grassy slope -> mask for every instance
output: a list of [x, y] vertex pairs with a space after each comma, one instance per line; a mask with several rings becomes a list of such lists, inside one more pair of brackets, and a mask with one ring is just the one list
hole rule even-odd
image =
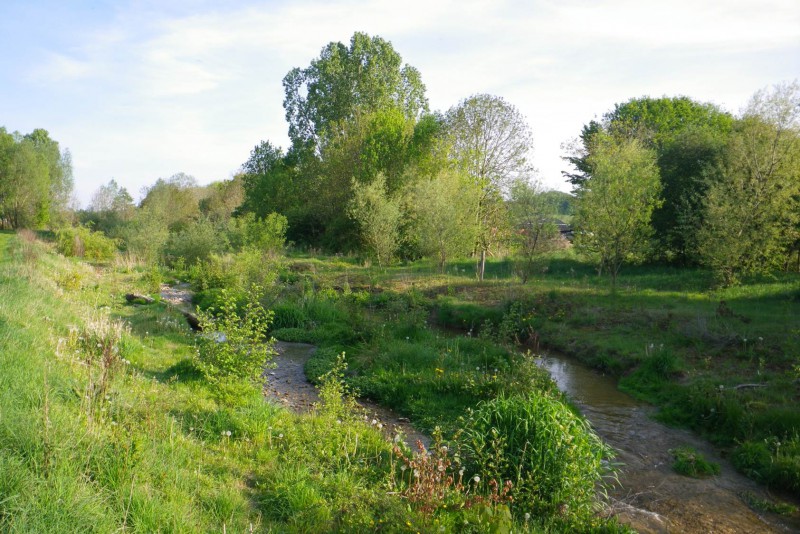
[[[324, 410], [315, 416], [298, 417], [272, 407], [256, 395], [245, 407], [229, 408], [217, 405], [210, 391], [189, 370], [185, 360], [192, 352], [192, 340], [182, 323], [161, 306], [141, 307], [121, 305], [123, 290], [137, 289], [142, 273], [103, 272], [50, 255], [39, 243], [21, 243], [12, 235], [0, 234], [0, 489], [0, 530], [12, 532], [109, 532], [122, 529], [137, 532], [220, 532], [224, 526], [230, 531], [359, 531], [389, 521], [394, 530], [412, 530], [418, 518], [383, 490], [389, 467], [388, 446], [377, 432], [344, 417], [342, 432], [329, 432], [334, 420], [343, 415]], [[77, 355], [69, 341], [71, 332], [84, 334], [110, 314], [130, 325], [118, 343], [120, 357], [131, 361], [111, 380], [105, 394], [89, 401], [96, 390], [88, 385], [90, 375], [97, 379], [97, 368], [85, 365], [87, 354]]]

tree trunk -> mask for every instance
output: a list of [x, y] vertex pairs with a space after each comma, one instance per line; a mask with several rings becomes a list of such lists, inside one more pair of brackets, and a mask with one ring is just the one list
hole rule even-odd
[[484, 279], [485, 272], [486, 252], [483, 248], [480, 253], [479, 261], [478, 266], [478, 275], [479, 281], [483, 281]]

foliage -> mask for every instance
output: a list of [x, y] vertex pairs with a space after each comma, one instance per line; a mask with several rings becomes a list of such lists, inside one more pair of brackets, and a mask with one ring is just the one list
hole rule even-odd
[[596, 135], [592, 154], [588, 159], [592, 173], [578, 191], [578, 210], [575, 223], [575, 243], [579, 250], [593, 258], [597, 263], [599, 272], [608, 272], [611, 276], [614, 289], [620, 268], [624, 262], [634, 262], [642, 258], [647, 249], [652, 231], [650, 220], [654, 208], [659, 205], [658, 195], [660, 191], [659, 176], [654, 153], [644, 147], [636, 140], [618, 139], [605, 135]]
[[163, 256], [168, 264], [172, 264], [181, 259], [185, 264], [192, 265], [199, 261], [206, 261], [213, 254], [220, 254], [226, 252], [230, 246], [225, 234], [221, 232], [219, 226], [208, 219], [202, 219], [178, 232], [170, 233], [163, 250]]
[[533, 273], [536, 256], [559, 247], [561, 241], [560, 234], [556, 221], [556, 208], [542, 190], [539, 184], [533, 184], [523, 181], [519, 181], [512, 184], [509, 202], [509, 216], [512, 222], [512, 242], [522, 259], [519, 271], [524, 284]]
[[0, 126], [0, 226], [14, 228], [37, 228], [49, 223], [64, 224], [73, 184], [71, 157], [67, 149], [62, 153], [57, 142], [49, 137], [49, 133], [41, 128], [23, 136], [17, 132], [10, 134]]
[[77, 227], [63, 228], [57, 231], [56, 236], [57, 247], [60, 253], [66, 256], [73, 257], [85, 258], [89, 260], [98, 262], [111, 260], [117, 252], [117, 241], [107, 237], [101, 232], [92, 230], [85, 227]]
[[231, 241], [240, 248], [253, 248], [266, 253], [279, 253], [285, 245], [288, 222], [286, 217], [277, 213], [270, 213], [262, 218], [252, 213], [248, 213], [232, 220]]
[[440, 272], [444, 272], [446, 263], [449, 258], [463, 256], [470, 252], [474, 244], [477, 230], [474, 211], [479, 190], [462, 175], [453, 171], [444, 171], [429, 180], [421, 179], [408, 188], [407, 198], [410, 223], [410, 233], [415, 239], [414, 246], [421, 254], [434, 256], [437, 260]]
[[143, 198], [140, 204], [140, 208], [148, 213], [148, 217], [156, 220], [165, 226], [172, 232], [181, 231], [198, 218], [199, 212], [200, 191], [195, 178], [183, 173], [178, 173], [166, 179], [160, 178], [151, 186], [145, 190]]
[[716, 164], [733, 124], [733, 117], [712, 104], [696, 102], [685, 96], [652, 98], [648, 97], [636, 98], [617, 104], [598, 121], [591, 121], [583, 127], [580, 137], [567, 147], [569, 154], [565, 159], [575, 168], [576, 172], [565, 172], [565, 177], [579, 190], [592, 174], [590, 159], [598, 135], [608, 134], [620, 138], [638, 140], [644, 147], [655, 151], [661, 180], [663, 203], [654, 209], [652, 221], [658, 246], [651, 253], [657, 259], [689, 263], [697, 261], [694, 246], [694, 232], [703, 223], [700, 208], [706, 187], [704, 176], [708, 168]]
[[520, 517], [526, 512], [536, 515], [560, 515], [578, 518], [588, 518], [594, 510], [595, 488], [607, 471], [603, 461], [611, 452], [589, 428], [585, 421], [575, 414], [561, 401], [548, 394], [534, 391], [527, 395], [500, 397], [481, 403], [464, 421], [463, 434], [457, 438], [463, 448], [468, 468], [487, 484], [490, 480], [511, 482], [515, 513]]
[[206, 379], [217, 389], [216, 393], [223, 402], [237, 402], [246, 397], [255, 388], [260, 388], [260, 380], [264, 367], [275, 353], [271, 342], [266, 335], [273, 314], [263, 308], [259, 301], [262, 289], [253, 285], [243, 297], [245, 303], [240, 306], [239, 300], [235, 294], [223, 289], [219, 306], [198, 314], [203, 335], [198, 341], [196, 362]]
[[386, 181], [384, 175], [380, 174], [369, 184], [353, 183], [353, 198], [350, 204], [349, 214], [358, 224], [362, 240], [371, 254], [376, 258], [380, 266], [384, 266], [390, 263], [398, 246], [398, 230], [401, 214], [397, 201], [390, 198], [386, 191]]
[[357, 32], [351, 38], [349, 47], [339, 42], [332, 42], [322, 49], [320, 56], [304, 69], [294, 68], [285, 77], [283, 81], [285, 92], [284, 107], [289, 128], [289, 136], [295, 146], [321, 146], [336, 125], [351, 119], [360, 111], [367, 112], [390, 108], [399, 108], [407, 117], [416, 117], [428, 108], [424, 86], [416, 69], [408, 65], [402, 65], [402, 59], [389, 42], [379, 37], [371, 37], [364, 33]]
[[479, 280], [483, 280], [486, 255], [497, 241], [503, 218], [501, 198], [515, 180], [525, 178], [532, 170], [529, 160], [529, 152], [532, 147], [532, 137], [530, 129], [521, 113], [513, 106], [500, 97], [484, 94], [480, 94], [467, 98], [447, 112], [447, 128], [451, 144], [451, 157], [474, 181], [481, 192], [476, 207], [476, 221], [479, 229], [475, 247], [480, 254], [477, 272]]
[[673, 469], [679, 474], [695, 478], [700, 478], [720, 474], [720, 464], [709, 462], [697, 451], [693, 447], [684, 446], [678, 447], [670, 451], [674, 458]]
[[783, 264], [790, 245], [797, 239], [797, 230], [800, 219], [800, 106], [800, 85], [795, 84], [776, 86], [772, 92], [761, 91], [754, 96], [729, 141], [718, 175], [709, 187], [705, 203], [705, 223], [698, 235], [700, 253], [703, 263], [714, 270], [722, 285], [736, 284], [742, 275], [767, 272]]

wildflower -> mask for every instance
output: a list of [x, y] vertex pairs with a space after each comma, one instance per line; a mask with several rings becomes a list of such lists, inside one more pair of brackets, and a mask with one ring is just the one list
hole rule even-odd
[[284, 436], [281, 432], [278, 436], [279, 439], [284, 437]]
[[473, 479], [476, 484], [480, 482], [481, 478], [477, 475], [476, 474], [473, 478]]
[[383, 428], [383, 424], [382, 423], [378, 423], [377, 427], [379, 430]]
[[530, 520], [531, 514], [528, 512], [527, 511], [524, 515], [525, 520], [526, 522]]
[[230, 437], [232, 434], [233, 433], [229, 430], [225, 432], [225, 435], [228, 437]]
[[464, 468], [461, 468], [459, 471], [459, 476], [462, 477], [463, 477], [464, 471], [465, 471]]
[[372, 419], [371, 421], [371, 425], [373, 426], [377, 424], [379, 422], [376, 419]]
[[407, 468], [407, 466], [402, 464], [400, 468], [403, 473]]

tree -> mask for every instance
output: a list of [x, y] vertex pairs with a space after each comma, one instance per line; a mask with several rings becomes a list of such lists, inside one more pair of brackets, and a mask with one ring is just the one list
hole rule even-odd
[[560, 234], [558, 227], [555, 221], [558, 205], [551, 200], [555, 197], [541, 190], [541, 185], [520, 180], [512, 185], [509, 203], [509, 214], [513, 228], [512, 233], [512, 243], [523, 260], [518, 270], [524, 284], [532, 272], [536, 257], [542, 253], [554, 249]]
[[160, 178], [150, 187], [145, 190], [145, 194], [140, 204], [140, 208], [148, 213], [150, 217], [160, 220], [171, 231], [179, 231], [184, 229], [191, 221], [196, 220], [199, 215], [199, 188], [195, 178], [184, 173], [178, 173], [167, 179]]
[[26, 227], [41, 226], [51, 222], [59, 224], [65, 221], [72, 188], [71, 156], [67, 150], [62, 156], [57, 142], [51, 139], [46, 130], [38, 129], [24, 136], [17, 133], [9, 134], [4, 128], [0, 128], [0, 222], [11, 227]]
[[402, 64], [402, 59], [389, 42], [379, 37], [371, 37], [364, 33], [355, 33], [351, 38], [349, 47], [339, 42], [332, 42], [322, 49], [320, 56], [304, 69], [294, 68], [285, 76], [283, 83], [285, 92], [284, 107], [289, 128], [289, 136], [295, 146], [303, 146], [316, 149], [323, 145], [328, 136], [335, 133], [335, 126], [340, 127], [353, 119], [358, 112], [371, 112], [389, 108], [397, 108], [408, 118], [415, 118], [428, 109], [425, 89], [418, 71], [411, 66]]
[[709, 188], [705, 203], [705, 223], [699, 232], [700, 250], [703, 263], [713, 269], [722, 285], [736, 284], [740, 276], [768, 271], [785, 263], [790, 245], [797, 239], [800, 217], [800, 85], [796, 83], [776, 85], [772, 90], [761, 90], [754, 95], [737, 124], [726, 148], [723, 160]]
[[113, 237], [119, 237], [122, 225], [131, 221], [135, 214], [135, 206], [132, 198], [126, 188], [120, 186], [113, 178], [108, 184], [99, 187], [92, 197], [89, 212], [82, 215], [84, 222], [92, 222], [96, 228]]
[[486, 94], [479, 94], [468, 98], [447, 112], [447, 125], [450, 136], [452, 157], [474, 181], [481, 191], [475, 212], [479, 230], [475, 247], [479, 255], [477, 272], [480, 280], [484, 277], [486, 255], [496, 241], [502, 217], [502, 195], [507, 192], [514, 181], [527, 176], [533, 170], [528, 159], [532, 144], [532, 135], [525, 119], [517, 109], [500, 97]]
[[380, 267], [390, 263], [398, 247], [399, 237], [399, 225], [401, 214], [397, 201], [390, 198], [386, 191], [386, 181], [383, 174], [379, 174], [372, 182], [364, 184], [354, 181], [353, 188], [353, 198], [350, 204], [349, 215], [357, 222], [361, 238], [364, 244], [377, 260]]
[[454, 170], [441, 172], [431, 179], [422, 179], [411, 184], [405, 196], [408, 200], [411, 223], [411, 231], [416, 240], [416, 245], [422, 254], [434, 256], [437, 260], [439, 270], [443, 273], [448, 259], [469, 253], [474, 245], [477, 231], [474, 210], [480, 192], [470, 178]]
[[634, 138], [617, 138], [608, 134], [602, 133], [594, 136], [590, 154], [587, 160], [591, 174], [577, 191], [578, 205], [575, 227], [575, 245], [582, 252], [596, 260], [599, 273], [608, 272], [612, 280], [612, 288], [616, 288], [617, 277], [622, 263], [640, 260], [647, 249], [652, 232], [650, 223], [652, 212], [660, 203], [658, 196], [660, 191], [659, 174], [654, 151], [643, 147], [641, 141]]
[[697, 102], [685, 96], [653, 98], [649, 97], [634, 98], [615, 106], [598, 121], [591, 121], [584, 126], [579, 139], [567, 147], [568, 155], [565, 159], [575, 167], [576, 172], [564, 172], [565, 177], [577, 188], [592, 175], [589, 162], [594, 137], [603, 132], [622, 138], [636, 138], [643, 146], [656, 152], [661, 180], [663, 204], [654, 211], [652, 222], [658, 247], [653, 249], [661, 259], [686, 263], [696, 260], [692, 255], [693, 232], [699, 225], [699, 206], [705, 193], [705, 182], [703, 178], [709, 168], [716, 164], [732, 127], [733, 117], [712, 104]]

